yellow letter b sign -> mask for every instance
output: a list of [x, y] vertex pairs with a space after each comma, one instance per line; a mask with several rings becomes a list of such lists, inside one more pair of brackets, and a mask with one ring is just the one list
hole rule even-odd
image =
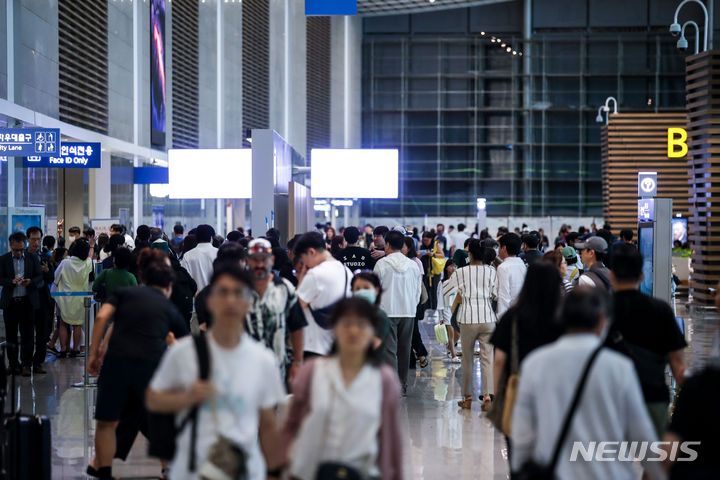
[[[681, 158], [686, 156], [688, 152], [687, 139], [687, 133], [685, 129], [681, 128], [668, 128], [668, 158]], [[676, 146], [680, 146], [680, 150], [676, 150]]]

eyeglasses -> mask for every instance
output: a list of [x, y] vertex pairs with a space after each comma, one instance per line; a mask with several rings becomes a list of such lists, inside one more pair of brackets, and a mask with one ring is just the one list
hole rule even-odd
[[223, 298], [228, 297], [234, 297], [235, 299], [248, 298], [251, 296], [251, 290], [247, 288], [235, 289], [220, 288], [216, 288], [212, 290], [212, 294]]

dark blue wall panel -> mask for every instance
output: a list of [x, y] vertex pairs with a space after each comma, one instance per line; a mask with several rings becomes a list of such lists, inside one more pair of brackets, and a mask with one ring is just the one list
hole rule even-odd
[[463, 34], [467, 33], [468, 27], [468, 9], [463, 8], [457, 9], [440, 10], [435, 12], [426, 12], [414, 14], [411, 19], [413, 33], [458, 33]]
[[523, 24], [523, 2], [519, 1], [510, 2], [474, 7], [470, 8], [469, 28], [471, 33], [478, 33], [482, 31], [496, 33], [507, 33], [522, 32]]
[[364, 24], [364, 33], [369, 34], [390, 34], [395, 33], [402, 34], [406, 34], [410, 33], [410, 15], [397, 15], [395, 16], [388, 16], [366, 17], [363, 22]]
[[591, 27], [624, 27], [642, 25], [647, 25], [648, 7], [647, 0], [590, 0], [590, 14], [589, 19]]
[[585, 27], [587, 24], [587, 5], [586, 0], [544, 0], [533, 2], [533, 28], [572, 28]]

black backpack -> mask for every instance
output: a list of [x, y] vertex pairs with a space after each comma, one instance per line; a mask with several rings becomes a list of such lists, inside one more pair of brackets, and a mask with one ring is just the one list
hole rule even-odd
[[177, 278], [173, 284], [172, 293], [170, 299], [181, 314], [187, 325], [189, 327], [192, 315], [194, 298], [197, 291], [197, 285], [195, 281], [189, 274], [185, 268], [178, 264], [172, 266]]
[[[149, 420], [149, 455], [165, 460], [169, 460], [175, 457], [177, 438], [188, 425], [191, 429], [189, 464], [189, 471], [193, 473], [196, 469], [197, 422], [199, 410], [199, 406], [194, 406], [178, 426], [175, 425], [175, 414], [151, 414]], [[209, 380], [211, 363], [209, 348], [205, 332], [201, 331], [198, 335], [193, 335], [193, 341], [198, 360], [199, 380]]]

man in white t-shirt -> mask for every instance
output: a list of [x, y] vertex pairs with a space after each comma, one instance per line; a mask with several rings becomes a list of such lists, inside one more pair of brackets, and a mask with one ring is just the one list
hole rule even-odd
[[465, 246], [465, 240], [471, 237], [465, 232], [466, 225], [459, 223], [457, 229], [457, 231], [450, 235], [451, 246], [451, 250], [450, 254], [451, 258], [456, 249], [462, 250]]
[[311, 310], [320, 310], [331, 306], [351, 294], [352, 272], [334, 258], [326, 248], [325, 242], [321, 234], [317, 232], [310, 232], [303, 235], [294, 246], [295, 258], [299, 257], [303, 260], [296, 270], [296, 275], [299, 281], [296, 293], [305, 314], [308, 325], [304, 332], [304, 345], [305, 353], [304, 358], [327, 355], [331, 350], [333, 339], [332, 331], [324, 328], [318, 324]]
[[209, 451], [221, 435], [246, 452], [248, 480], [276, 479], [280, 477], [281, 456], [275, 408], [283, 398], [284, 392], [275, 356], [271, 351], [244, 333], [244, 322], [250, 306], [252, 280], [249, 274], [238, 266], [228, 264], [218, 268], [211, 278], [207, 305], [214, 319], [211, 327], [205, 338], [208, 344], [211, 370], [208, 382], [199, 380], [198, 356], [193, 338], [188, 336], [178, 341], [167, 350], [150, 384], [147, 395], [147, 407], [152, 413], [176, 413], [176, 426], [186, 418], [191, 407], [199, 406], [195, 447], [196, 471], [190, 472], [191, 424], [178, 433], [176, 453], [170, 467], [170, 476], [175, 480], [196, 480], [214, 468], [208, 462]]
[[211, 242], [214, 235], [214, 229], [208, 225], [199, 225], [196, 230], [197, 246], [184, 254], [180, 265], [185, 268], [196, 283], [198, 292], [204, 289], [208, 283], [213, 271], [213, 261], [217, 258], [218, 249], [214, 247]]
[[523, 285], [527, 271], [527, 267], [524, 261], [518, 257], [522, 243], [521, 238], [513, 233], [508, 233], [499, 238], [499, 257], [504, 261], [497, 267], [498, 289], [498, 294], [497, 317], [499, 321], [504, 314], [515, 302], [519, 295]]

